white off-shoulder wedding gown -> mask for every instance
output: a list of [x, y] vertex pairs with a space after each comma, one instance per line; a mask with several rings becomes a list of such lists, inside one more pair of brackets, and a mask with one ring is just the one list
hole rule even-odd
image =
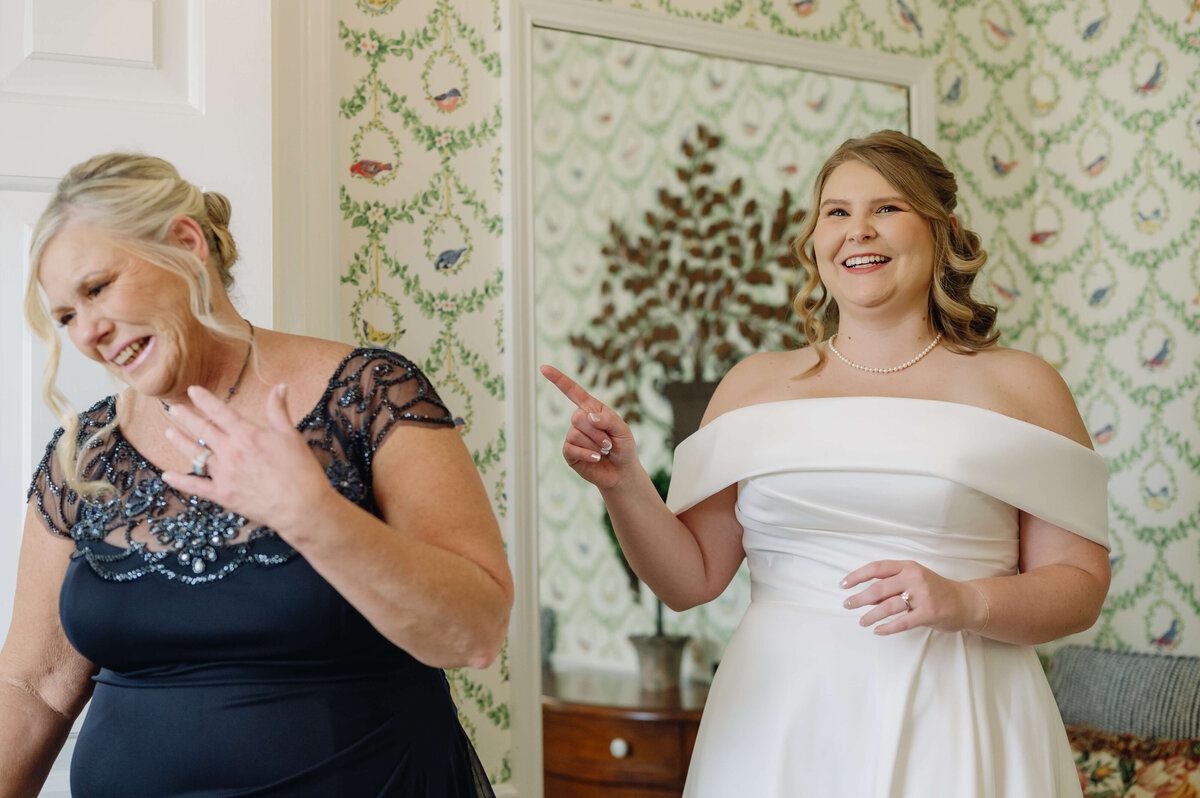
[[746, 407], [721, 415], [678, 446], [667, 505], [677, 514], [735, 482], [739, 485], [737, 507], [752, 584], [750, 605], [721, 661], [707, 701], [689, 772], [684, 798], [794, 798], [1059, 798], [1082, 795], [1063, 725], [1035, 651], [966, 632], [946, 633], [923, 628], [881, 637], [857, 623], [866, 610], [846, 610], [841, 602], [866, 585], [844, 591], [839, 583], [846, 574], [873, 560], [911, 559], [947, 578], [961, 580], [1016, 574], [1018, 566], [1018, 520], [1022, 510], [1107, 547], [1107, 466], [1097, 453], [1049, 430], [989, 410], [957, 403], [886, 397], [796, 399]]

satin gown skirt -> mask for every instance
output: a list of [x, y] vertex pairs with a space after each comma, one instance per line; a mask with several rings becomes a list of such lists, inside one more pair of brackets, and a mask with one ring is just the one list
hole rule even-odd
[[[1100, 489], [1069, 499], [1087, 507], [1062, 506], [1050, 488], [1021, 502], [1032, 512], [1038, 507], [1074, 532], [1105, 543], [1102, 461], [1088, 450], [1045, 430], [981, 409], [939, 402], [872, 398], [798, 401], [751, 407], [720, 417], [679, 447], [669, 504], [676, 513], [733, 482], [739, 483], [738, 512], [752, 583], [752, 602], [722, 658], [706, 705], [684, 792], [686, 798], [833, 796], [877, 798], [1078, 798], [1082, 792], [1060, 716], [1034, 650], [966, 633], [946, 633], [920, 628], [882, 637], [858, 623], [867, 609], [845, 610], [842, 602], [868, 585], [843, 590], [839, 580], [868, 562], [890, 559], [915, 561], [950, 579], [964, 580], [1017, 573], [1019, 510], [1011, 495], [1048, 474], [1029, 471], [1070, 467], [1100, 478]], [[1023, 448], [1021, 477], [1008, 480], [1005, 474]], [[890, 428], [893, 458], [877, 444]]]

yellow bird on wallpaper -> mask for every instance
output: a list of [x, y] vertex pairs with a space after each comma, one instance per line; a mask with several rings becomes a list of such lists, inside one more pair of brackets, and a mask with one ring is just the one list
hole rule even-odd
[[397, 333], [388, 333], [375, 328], [368, 320], [362, 320], [363, 335], [367, 342], [374, 346], [382, 348], [387, 348], [404, 331], [402, 330]]

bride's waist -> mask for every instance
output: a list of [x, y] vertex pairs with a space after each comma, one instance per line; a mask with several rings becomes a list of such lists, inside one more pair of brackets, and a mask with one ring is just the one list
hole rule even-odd
[[758, 602], [781, 602], [822, 609], [841, 609], [843, 600], [870, 586], [872, 579], [849, 588], [842, 587], [842, 582], [847, 576], [872, 562], [885, 561], [912, 561], [945, 578], [960, 581], [1016, 574], [1015, 557], [1011, 558], [1004, 552], [996, 552], [993, 556], [953, 557], [901, 547], [863, 546], [809, 550], [799, 547], [790, 547], [785, 550], [746, 549], [751, 581], [751, 600]]

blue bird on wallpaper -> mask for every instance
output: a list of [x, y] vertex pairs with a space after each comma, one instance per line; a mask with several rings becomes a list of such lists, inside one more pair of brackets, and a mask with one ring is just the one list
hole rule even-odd
[[1101, 154], [1085, 167], [1085, 171], [1092, 176], [1098, 176], [1106, 167], [1108, 162], [1106, 154]]
[[1112, 284], [1098, 288], [1089, 296], [1088, 301], [1089, 306], [1095, 306], [1103, 301], [1115, 284]]
[[1168, 360], [1170, 348], [1170, 338], [1164, 340], [1160, 350], [1149, 360], [1143, 361], [1143, 365], [1149, 368], [1157, 368], [1163, 366]]
[[807, 107], [815, 112], [821, 112], [825, 106], [828, 99], [828, 93], [815, 100], [805, 100], [804, 102]]
[[913, 10], [902, 0], [896, 0], [902, 21], [908, 26], [914, 28], [919, 37], [923, 37], [923, 32]]
[[1157, 646], [1160, 650], [1174, 648], [1178, 641], [1178, 619], [1173, 617], [1170, 626], [1164, 634], [1157, 638], [1151, 638], [1149, 642]]
[[945, 104], [952, 104], [957, 102], [961, 96], [962, 76], [957, 76], [941, 100]]
[[1140, 224], [1141, 230], [1145, 232], [1152, 232], [1158, 229], [1161, 223], [1162, 217], [1162, 212], [1161, 208], [1156, 208], [1148, 214], [1143, 214], [1140, 210], [1135, 212]]
[[1139, 93], [1148, 94], [1156, 90], [1160, 87], [1162, 76], [1163, 65], [1162, 61], [1157, 61], [1154, 71], [1150, 78], [1141, 86], [1137, 90]]
[[1019, 162], [1017, 160], [1005, 161], [1000, 160], [995, 154], [990, 155], [993, 171], [1000, 176], [1006, 176], [1011, 170], [1017, 166]]
[[460, 259], [463, 253], [467, 251], [465, 247], [464, 248], [443, 250], [438, 256], [434, 265], [435, 270], [442, 271], [452, 268]]
[[720, 89], [724, 85], [725, 81], [724, 78], [714, 75], [712, 71], [710, 70], [706, 72], [707, 76], [709, 88], [715, 91]]
[[1107, 19], [1107, 15], [1088, 24], [1084, 30], [1082, 36], [1083, 41], [1088, 41], [1095, 37], [1104, 23]]
[[1154, 509], [1162, 509], [1169, 505], [1167, 500], [1170, 498], [1170, 487], [1165, 485], [1157, 490], [1153, 490], [1148, 487], [1144, 489], [1147, 495], [1147, 503]]
[[1092, 433], [1092, 437], [1095, 442], [1102, 444], [1107, 443], [1112, 439], [1114, 432], [1114, 424], [1109, 423]]
[[1112, 556], [1111, 554], [1109, 558], [1110, 562], [1110, 569], [1115, 568], [1118, 563], [1124, 559], [1124, 555], [1118, 555]]

